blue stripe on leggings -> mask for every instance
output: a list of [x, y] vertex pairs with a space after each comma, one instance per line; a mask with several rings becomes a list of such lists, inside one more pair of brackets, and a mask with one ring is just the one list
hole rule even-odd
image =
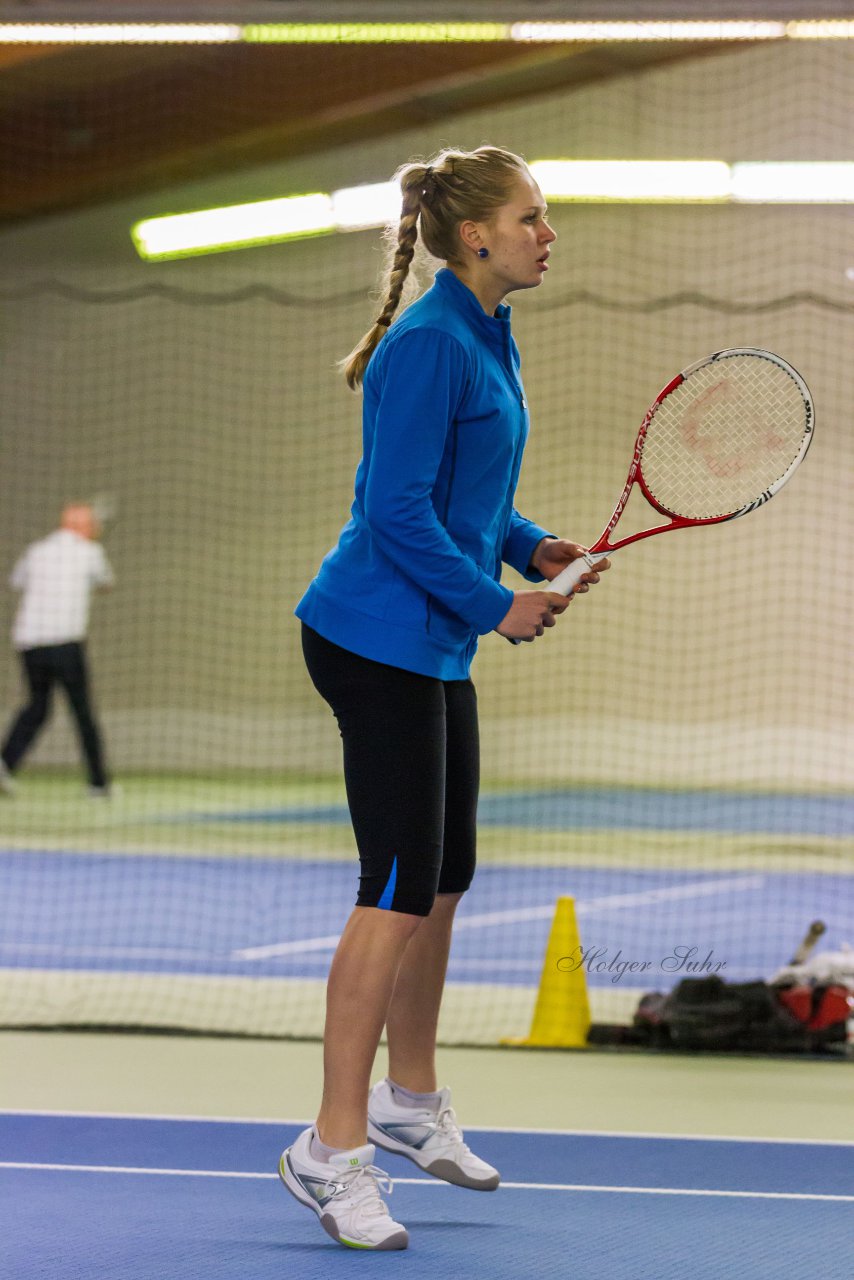
[[395, 856], [389, 878], [380, 899], [376, 906], [381, 909], [390, 909], [392, 904], [396, 885], [397, 871], [397, 857]]

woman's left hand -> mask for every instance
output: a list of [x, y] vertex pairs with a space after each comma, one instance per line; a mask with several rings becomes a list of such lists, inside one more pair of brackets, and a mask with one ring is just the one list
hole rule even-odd
[[[545, 538], [538, 543], [531, 557], [531, 567], [547, 580], [551, 581], [571, 563], [583, 555], [587, 549], [581, 545], [562, 539]], [[572, 595], [587, 592], [590, 584], [599, 583], [600, 573], [609, 569], [612, 563], [607, 558], [597, 563], [595, 568], [584, 574]]]

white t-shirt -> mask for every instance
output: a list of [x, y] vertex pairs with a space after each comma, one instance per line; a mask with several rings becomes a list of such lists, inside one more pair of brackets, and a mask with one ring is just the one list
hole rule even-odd
[[96, 587], [114, 585], [114, 575], [101, 545], [69, 530], [60, 529], [29, 546], [17, 562], [10, 578], [10, 586], [23, 592], [12, 632], [13, 645], [19, 650], [84, 640], [88, 627], [91, 592]]

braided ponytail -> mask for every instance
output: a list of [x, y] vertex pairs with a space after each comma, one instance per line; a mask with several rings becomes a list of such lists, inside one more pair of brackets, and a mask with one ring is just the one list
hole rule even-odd
[[485, 220], [507, 201], [514, 183], [527, 172], [525, 161], [513, 153], [496, 147], [484, 146], [472, 152], [444, 150], [429, 164], [415, 162], [402, 166], [395, 175], [400, 184], [403, 200], [395, 250], [383, 306], [375, 322], [353, 350], [340, 364], [349, 387], [354, 390], [360, 385], [372, 354], [386, 333], [400, 304], [419, 236], [429, 254], [448, 263], [459, 263], [460, 248], [458, 229], [463, 220]]
[[418, 233], [418, 221], [425, 181], [430, 175], [429, 166], [409, 165], [399, 172], [403, 201], [395, 252], [383, 307], [373, 325], [349, 355], [341, 362], [347, 383], [355, 391], [361, 382], [371, 356], [386, 332], [399, 305], [414, 254]]

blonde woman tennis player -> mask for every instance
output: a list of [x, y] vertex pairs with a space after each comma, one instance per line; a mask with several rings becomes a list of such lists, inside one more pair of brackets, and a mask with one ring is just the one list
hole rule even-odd
[[[554, 240], [542, 194], [522, 159], [497, 147], [443, 152], [429, 163], [410, 163], [398, 170], [403, 208], [385, 302], [375, 323], [343, 364], [350, 388], [363, 384], [363, 451], [349, 520], [298, 606], [308, 673], [336, 716], [343, 741], [346, 788], [361, 864], [358, 898], [334, 956], [328, 980], [323, 1097], [317, 1120], [280, 1158], [283, 1183], [338, 1242], [359, 1249], [404, 1249], [409, 1238], [379, 1195], [390, 1181], [374, 1164], [375, 1146], [406, 1156], [437, 1178], [479, 1191], [497, 1188], [500, 1173], [470, 1151], [456, 1122], [448, 1088], [436, 1087], [436, 1034], [454, 913], [474, 874], [479, 755], [476, 695], [469, 673], [479, 637], [493, 631], [509, 639], [531, 641], [553, 626], [570, 601], [539, 586], [514, 592], [498, 582], [505, 561], [536, 585], [554, 577], [583, 550], [518, 514], [513, 500], [530, 423], [506, 294], [542, 285]], [[430, 253], [445, 263], [432, 286], [393, 323], [419, 234]], [[370, 1075], [384, 1026], [388, 1041], [389, 1073], [370, 1090]], [[591, 571], [578, 589], [599, 578]]]

